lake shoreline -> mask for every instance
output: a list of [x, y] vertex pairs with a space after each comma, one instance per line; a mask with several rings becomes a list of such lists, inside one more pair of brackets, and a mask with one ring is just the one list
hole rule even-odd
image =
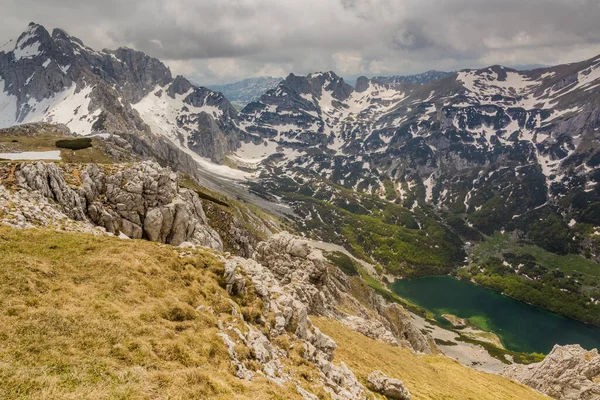
[[[433, 278], [448, 277], [460, 282], [468, 282], [478, 287], [486, 289], [492, 291], [508, 298], [539, 309], [576, 322], [587, 325], [591, 327], [600, 329], [600, 326], [591, 323], [569, 316], [565, 315], [531, 303], [509, 295], [503, 292], [487, 286], [479, 284], [471, 278], [469, 281], [460, 279], [452, 275], [448, 274], [446, 275], [435, 275], [425, 276], [414, 278], [392, 277], [396, 280], [402, 281], [403, 280], [412, 280], [429, 278]], [[391, 291], [390, 287], [394, 282], [390, 283], [386, 284]]]
[[[547, 354], [555, 344], [579, 344], [589, 349], [600, 347], [600, 329], [594, 325], [585, 323], [528, 303], [482, 285], [450, 276], [437, 276], [395, 280], [388, 288], [397, 295], [427, 310], [435, 315], [436, 322], [446, 329], [452, 329], [440, 321], [442, 314], [453, 314], [464, 319], [482, 331], [496, 334], [508, 352], [527, 354]], [[482, 320], [475, 324], [469, 320], [476, 317]], [[545, 332], [544, 336], [538, 332]]]

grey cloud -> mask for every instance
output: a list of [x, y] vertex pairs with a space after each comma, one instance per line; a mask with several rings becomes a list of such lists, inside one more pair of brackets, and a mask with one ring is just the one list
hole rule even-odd
[[165, 60], [176, 72], [180, 71], [201, 83], [214, 83], [267, 73], [286, 74], [290, 72], [302, 74], [319, 70], [343, 71], [350, 75], [369, 75], [419, 72], [428, 69], [456, 69], [494, 64], [549, 64], [574, 61], [600, 54], [600, 3], [596, 0], [306, 0], [103, 0], [4, 0], [3, 23], [0, 27], [0, 43], [16, 37], [31, 20], [52, 27], [61, 27], [95, 48], [130, 46]]

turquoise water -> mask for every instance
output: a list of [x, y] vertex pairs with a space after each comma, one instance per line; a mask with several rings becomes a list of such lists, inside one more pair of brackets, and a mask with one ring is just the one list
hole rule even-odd
[[495, 332], [501, 339], [506, 348], [513, 351], [548, 353], [555, 344], [578, 344], [587, 349], [600, 348], [600, 328], [584, 324], [507, 297], [501, 294], [465, 281], [460, 281], [450, 277], [429, 277], [409, 280], [397, 280], [389, 287], [398, 295], [434, 313], [438, 321], [449, 326], [440, 316], [446, 312], [469, 320], [475, 324]]

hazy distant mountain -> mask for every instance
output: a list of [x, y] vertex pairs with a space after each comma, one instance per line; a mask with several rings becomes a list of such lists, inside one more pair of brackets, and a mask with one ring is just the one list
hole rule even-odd
[[384, 84], [391, 83], [403, 83], [424, 84], [444, 78], [453, 74], [452, 72], [447, 72], [441, 71], [431, 70], [426, 72], [412, 75], [398, 76], [389, 76], [387, 77], [381, 76], [373, 78], [373, 81]]
[[275, 88], [284, 78], [264, 77], [258, 77], [256, 78], [249, 78], [238, 82], [222, 85], [210, 86], [211, 89], [223, 93], [230, 102], [241, 109], [247, 104], [251, 102], [256, 101], [265, 93], [269, 90]]

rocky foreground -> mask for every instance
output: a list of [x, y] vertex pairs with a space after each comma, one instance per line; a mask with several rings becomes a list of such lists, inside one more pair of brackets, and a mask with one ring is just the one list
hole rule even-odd
[[[390, 399], [410, 399], [411, 395], [398, 377], [389, 377], [380, 371], [372, 371], [367, 380], [361, 381], [346, 364], [333, 362], [338, 344], [313, 324], [310, 315], [334, 319], [351, 330], [387, 345], [404, 348], [419, 354], [429, 354], [437, 350], [431, 338], [415, 324], [413, 316], [398, 304], [388, 302], [364, 284], [346, 275], [326, 259], [321, 251], [309, 245], [305, 240], [287, 233], [271, 234], [267, 240], [259, 241], [246, 226], [236, 219], [226, 231], [234, 234], [224, 240], [205, 213], [211, 202], [201, 198], [196, 191], [181, 186], [178, 175], [151, 162], [128, 165], [75, 165], [38, 162], [3, 164], [0, 168], [0, 218], [4, 224], [19, 228], [41, 227], [139, 239], [180, 246], [182, 250], [209, 247], [219, 252], [224, 250], [224, 242], [237, 244], [235, 254], [222, 255], [224, 286], [232, 300], [256, 296], [263, 308], [248, 319], [231, 299], [231, 318], [218, 320], [219, 336], [228, 349], [231, 362], [239, 379], [251, 382], [260, 376], [282, 385], [295, 383], [295, 379], [286, 366], [288, 354], [274, 339], [285, 336], [302, 343], [304, 359], [318, 369], [320, 382], [332, 399], [364, 399], [371, 390]], [[597, 352], [587, 352], [577, 346], [556, 347], [542, 363], [527, 366], [515, 365], [505, 369], [504, 375], [558, 399], [594, 399], [600, 397], [600, 359]], [[306, 399], [316, 399], [315, 394], [297, 384], [297, 391]], [[248, 364], [247, 355], [238, 351], [241, 345], [248, 348], [255, 364]], [[203, 311], [219, 317], [211, 307], [205, 307]], [[267, 226], [260, 226], [261, 231], [268, 231]]]
[[[22, 228], [41, 226], [51, 226], [73, 231], [94, 232], [100, 231], [118, 236], [122, 235], [132, 239], [142, 239], [174, 245], [186, 242], [222, 251], [232, 249], [241, 255], [249, 255], [258, 239], [255, 233], [248, 230], [240, 218], [232, 218], [225, 230], [227, 235], [219, 234], [208, 219], [205, 210], [208, 202], [203, 202], [195, 191], [181, 186], [179, 176], [168, 168], [162, 168], [155, 162], [147, 161], [130, 165], [59, 164], [40, 162], [33, 163], [0, 164], [0, 198], [4, 200], [0, 207], [3, 213], [2, 220], [9, 225]], [[273, 227], [264, 225], [259, 219], [254, 219], [254, 228], [269, 233]], [[224, 249], [224, 241], [228, 242], [230, 248]]]
[[542, 362], [528, 365], [512, 365], [506, 368], [503, 375], [527, 385], [554, 398], [568, 400], [585, 400], [600, 399], [600, 356], [597, 350], [587, 351], [578, 345], [557, 346], [553, 349]]

